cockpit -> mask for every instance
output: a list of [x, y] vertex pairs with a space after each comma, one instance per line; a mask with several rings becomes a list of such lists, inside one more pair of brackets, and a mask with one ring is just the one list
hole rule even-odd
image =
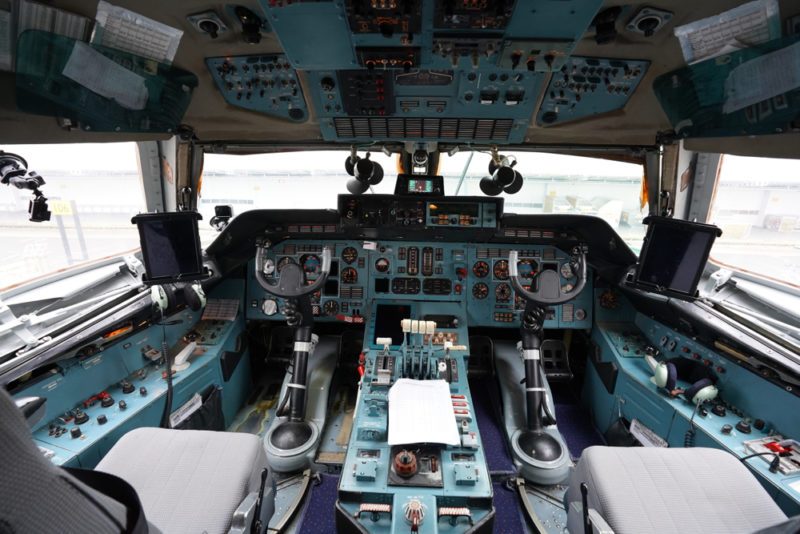
[[0, 163], [0, 236], [7, 257], [0, 274], [0, 432], [0, 525], [11, 531], [306, 533], [488, 533], [793, 532], [800, 527], [800, 315], [798, 116], [800, 112], [800, 10], [787, 0], [628, 3], [601, 0], [467, 1], [258, 0], [229, 4], [15, 0], [0, 8]]

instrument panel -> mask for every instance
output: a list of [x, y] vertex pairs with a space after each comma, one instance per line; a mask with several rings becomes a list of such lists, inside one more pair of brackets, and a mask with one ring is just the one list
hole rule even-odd
[[[376, 241], [335, 240], [327, 241], [286, 240], [267, 250], [263, 269], [267, 279], [276, 279], [283, 264], [296, 263], [301, 266], [309, 284], [319, 276], [323, 246], [329, 246], [333, 250], [331, 270], [323, 288], [311, 297], [315, 320], [326, 322], [363, 322], [376, 302], [424, 301], [457, 303], [471, 327], [519, 326], [519, 314], [525, 304], [515, 294], [509, 280], [508, 253], [512, 250], [519, 250], [518, 269], [521, 277], [535, 285], [535, 275], [541, 270], [553, 270], [559, 273], [563, 294], [572, 291], [577, 280], [570, 254], [552, 246], [536, 245], [492, 245], [465, 243], [432, 243], [382, 240]], [[548, 308], [545, 328], [591, 328], [591, 281], [584, 291], [573, 300], [565, 304]], [[281, 299], [267, 294], [256, 282], [251, 261], [249, 272], [247, 319], [283, 320]]]

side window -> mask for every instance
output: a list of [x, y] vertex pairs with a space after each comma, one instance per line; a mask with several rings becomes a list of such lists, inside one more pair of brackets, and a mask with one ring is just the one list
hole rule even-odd
[[28, 205], [33, 196], [30, 190], [4, 186], [0, 187], [0, 248], [3, 252], [3, 260], [0, 264], [0, 287], [5, 288], [73, 266], [136, 249], [139, 245], [138, 233], [131, 221], [132, 215], [145, 210], [136, 143], [112, 143], [106, 144], [5, 145], [0, 149], [20, 156], [27, 161], [29, 171], [34, 171], [46, 181], [41, 189], [52, 215], [47, 222], [29, 222]]
[[712, 261], [740, 270], [767, 277], [785, 283], [800, 286], [800, 160], [747, 157], [724, 155], [722, 159], [714, 197], [708, 220], [722, 229], [723, 235], [716, 241], [711, 253]]

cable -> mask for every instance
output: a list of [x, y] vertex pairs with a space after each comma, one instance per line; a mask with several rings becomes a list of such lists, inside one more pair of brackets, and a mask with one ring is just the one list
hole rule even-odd
[[168, 352], [166, 329], [166, 323], [164, 313], [164, 309], [161, 309], [162, 343], [162, 354], [165, 360], [166, 368], [166, 379], [167, 385], [166, 402], [160, 425], [163, 428], [171, 428], [169, 417], [170, 419], [173, 395], [172, 372], [171, 362], [167, 350]]
[[546, 318], [546, 308], [538, 305], [531, 305], [523, 314], [521, 320], [523, 329], [528, 330], [535, 334], [539, 334], [543, 329], [543, 324]]
[[705, 403], [706, 401], [695, 403], [694, 410], [689, 422], [689, 428], [685, 434], [684, 441], [684, 448], [691, 448], [695, 446], [695, 441], [696, 431], [694, 426], [693, 421], [699, 409], [700, 405]]
[[754, 457], [761, 456], [765, 456], [770, 455], [774, 457], [770, 463], [769, 470], [772, 473], [777, 473], [780, 463], [780, 455], [774, 452], [769, 451], [765, 452], [761, 452], [750, 454], [740, 458], [743, 463], [747, 460]]

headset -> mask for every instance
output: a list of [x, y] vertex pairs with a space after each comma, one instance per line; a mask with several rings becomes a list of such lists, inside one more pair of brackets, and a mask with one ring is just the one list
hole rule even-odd
[[709, 368], [696, 361], [681, 357], [676, 357], [663, 362], [657, 362], [653, 356], [649, 355], [645, 357], [654, 375], [650, 380], [658, 387], [671, 391], [675, 389], [678, 379], [692, 384], [683, 393], [686, 399], [695, 404], [703, 403], [714, 399], [719, 394], [716, 385], [717, 377]]

